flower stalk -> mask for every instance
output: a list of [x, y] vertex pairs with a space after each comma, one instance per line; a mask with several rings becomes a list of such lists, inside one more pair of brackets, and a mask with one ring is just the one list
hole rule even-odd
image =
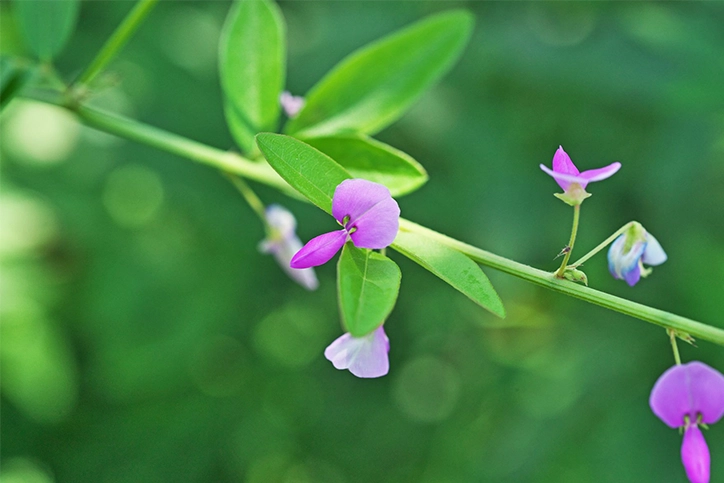
[[572, 252], [574, 247], [575, 242], [579, 224], [580, 212], [580, 204], [578, 204], [573, 206], [574, 212], [572, 229], [570, 239], [568, 244], [565, 249], [566, 251], [565, 255], [560, 267], [557, 271], [555, 276], [562, 279]]

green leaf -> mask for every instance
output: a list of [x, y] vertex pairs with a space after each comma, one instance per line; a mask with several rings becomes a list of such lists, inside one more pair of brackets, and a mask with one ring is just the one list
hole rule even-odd
[[22, 66], [18, 65], [9, 58], [3, 57], [0, 60], [0, 110], [5, 108], [11, 99], [17, 95], [32, 76], [32, 71]]
[[305, 138], [304, 141], [329, 156], [342, 166], [355, 178], [362, 178], [382, 184], [389, 188], [392, 196], [397, 197], [411, 192], [422, 186], [428, 179], [427, 173], [421, 165], [407, 154], [388, 145], [363, 135], [351, 134], [316, 138]]
[[474, 18], [466, 11], [452, 11], [430, 17], [394, 34], [372, 43], [351, 54], [330, 71], [307, 95], [305, 106], [296, 118], [292, 119], [285, 128], [288, 133], [302, 136], [316, 137], [348, 132], [371, 134], [382, 129], [399, 118], [421, 94], [450, 69], [460, 54], [470, 35]]
[[268, 0], [239, 0], [232, 8], [227, 18], [220, 40], [220, 76], [225, 99], [224, 107], [229, 129], [242, 151], [248, 152], [254, 148], [254, 137], [259, 131], [276, 131], [280, 109], [279, 98], [284, 85], [285, 69], [285, 24], [278, 7]]
[[393, 309], [398, 296], [401, 277], [401, 272], [398, 266], [391, 260], [385, 256], [372, 250], [356, 248], [352, 243], [347, 243], [344, 247], [338, 263], [338, 289], [340, 309], [345, 330], [355, 337], [359, 337], [369, 334], [382, 324]]
[[14, 13], [18, 21], [22, 35], [31, 51], [40, 59], [44, 61], [50, 61], [62, 50], [74, 29], [78, 15], [80, 4], [79, 0], [15, 0], [13, 4]]
[[423, 235], [400, 230], [394, 242], [391, 246], [398, 251], [434, 274], [468, 297], [476, 303], [499, 317], [505, 317], [505, 311], [501, 300], [487, 277], [476, 263], [463, 254], [436, 241]]
[[336, 187], [343, 181], [352, 177], [346, 170], [333, 160], [316, 149], [301, 141], [288, 136], [270, 133], [261, 133], [256, 136], [258, 146], [273, 169], [294, 188], [313, 203], [331, 215], [332, 198]]

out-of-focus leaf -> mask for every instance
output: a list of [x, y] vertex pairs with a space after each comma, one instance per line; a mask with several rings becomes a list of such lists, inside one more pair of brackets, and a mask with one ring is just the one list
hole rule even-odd
[[9, 58], [3, 57], [0, 60], [0, 110], [4, 108], [14, 96], [18, 94], [31, 76], [31, 71], [23, 67], [19, 66]]
[[232, 8], [227, 18], [220, 40], [220, 74], [222, 87], [225, 97], [225, 112], [229, 128], [237, 143], [245, 153], [254, 148], [254, 135], [259, 132], [276, 130], [280, 110], [279, 97], [283, 87], [285, 74], [285, 27], [283, 18], [277, 6], [268, 0], [239, 0]]
[[74, 29], [78, 15], [80, 4], [80, 0], [15, 0], [13, 4], [14, 13], [28, 47], [38, 58], [44, 61], [50, 61], [62, 50]]
[[505, 310], [502, 302], [489, 280], [480, 267], [468, 257], [458, 251], [441, 244], [432, 239], [419, 234], [400, 230], [392, 246], [396, 250], [406, 256], [434, 274], [468, 297], [476, 303], [499, 317], [505, 317]]
[[344, 247], [338, 263], [338, 292], [340, 309], [345, 330], [356, 337], [367, 335], [381, 325], [393, 309], [398, 296], [401, 277], [401, 272], [398, 266], [391, 260], [385, 256], [372, 250], [356, 248], [352, 243], [347, 243]]
[[306, 136], [325, 136], [344, 132], [375, 133], [399, 118], [416, 99], [451, 67], [461, 52], [472, 30], [473, 18], [467, 11], [453, 11], [433, 16], [360, 49], [343, 60], [315, 86], [310, 91], [306, 98], [306, 104], [297, 117], [291, 120], [286, 127], [287, 132]]
[[269, 163], [285, 181], [316, 205], [325, 211], [331, 214], [332, 199], [336, 187], [343, 181], [352, 177], [344, 168], [326, 155], [316, 149], [301, 141], [288, 136], [270, 133], [262, 133], [256, 136], [257, 144]]
[[363, 135], [351, 134], [316, 138], [305, 138], [304, 141], [332, 158], [349, 172], [353, 177], [366, 179], [383, 184], [389, 188], [392, 196], [400, 196], [411, 192], [422, 186], [428, 179], [427, 173], [421, 165], [409, 155], [386, 144]]

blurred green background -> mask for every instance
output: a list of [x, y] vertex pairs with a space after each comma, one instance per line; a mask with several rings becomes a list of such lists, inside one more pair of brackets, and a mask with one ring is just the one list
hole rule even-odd
[[[2, 482], [78, 482], [559, 482], [686, 481], [679, 459], [680, 436], [653, 416], [648, 406], [648, 391], [673, 360], [663, 329], [486, 270], [507, 306], [508, 318], [502, 323], [419, 267], [393, 252], [404, 273], [399, 303], [385, 326], [391, 341], [389, 376], [365, 381], [333, 368], [321, 353], [340, 333], [333, 263], [319, 268], [321, 289], [309, 294], [286, 277], [271, 258], [256, 252], [263, 228], [228, 181], [210, 168], [80, 126], [63, 110], [15, 99], [0, 117], [2, 171], [0, 256], [2, 264]], [[561, 143], [582, 171], [621, 160], [624, 168], [610, 180], [590, 186], [593, 197], [584, 204], [575, 259], [630, 219], [641, 221], [661, 242], [670, 259], [634, 288], [608, 276], [604, 253], [585, 266], [591, 286], [721, 327], [724, 322], [724, 4], [720, 3], [281, 2], [289, 37], [288, 89], [301, 95], [348, 52], [429, 14], [455, 7], [467, 8], [477, 16], [476, 32], [458, 65], [401, 120], [378, 137], [412, 155], [428, 169], [431, 179], [420, 191], [399, 200], [403, 216], [494, 252], [545, 269], [556, 269], [555, 256], [568, 239], [571, 210], [552, 196], [558, 186], [540, 170]], [[230, 2], [161, 2], [105, 75], [90, 103], [221, 148], [234, 148], [223, 117], [217, 66], [217, 41]], [[68, 82], [84, 68], [133, 4], [129, 2], [82, 2], [78, 27], [55, 66]], [[303, 241], [330, 228], [330, 218], [315, 208], [258, 185], [264, 202], [281, 202], [297, 214]], [[0, 3], [3, 55], [24, 55], [9, 2]], [[712, 482], [724, 482], [724, 423], [705, 433], [712, 452]], [[699, 359], [724, 371], [723, 348], [703, 342], [681, 348], [683, 360]]]

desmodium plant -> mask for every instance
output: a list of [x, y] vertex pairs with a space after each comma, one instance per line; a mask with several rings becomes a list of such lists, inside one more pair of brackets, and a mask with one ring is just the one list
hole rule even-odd
[[[651, 395], [650, 407], [667, 425], [684, 429], [682, 457], [687, 476], [693, 482], [708, 482], [710, 454], [699, 428], [718, 421], [724, 412], [724, 376], [701, 362], [680, 363], [675, 338], [691, 342], [694, 338], [724, 345], [724, 330], [590, 288], [588, 276], [580, 269], [590, 258], [608, 246], [608, 267], [612, 276], [632, 286], [651, 273], [650, 267], [666, 262], [667, 256], [659, 242], [639, 222], [630, 221], [577, 261], [569, 264], [580, 222], [581, 204], [592, 195], [585, 190], [590, 183], [605, 180], [619, 171], [621, 162], [580, 172], [561, 146], [554, 153], [551, 169], [541, 163], [540, 168], [554, 179], [563, 191], [554, 195], [574, 209], [570, 239], [560, 253], [562, 264], [551, 273], [496, 255], [402, 218], [397, 199], [420, 188], [429, 178], [423, 167], [408, 154], [371, 137], [399, 118], [419, 97], [455, 64], [471, 34], [474, 17], [460, 9], [433, 15], [348, 55], [301, 98], [286, 91], [286, 27], [281, 11], [271, 0], [235, 1], [224, 26], [219, 47], [219, 68], [226, 121], [240, 152], [223, 151], [130, 119], [95, 109], [85, 104], [99, 75], [137, 29], [156, 2], [140, 0], [77, 80], [68, 84], [48, 66], [68, 38], [76, 18], [79, 2], [15, 2], [15, 12], [30, 50], [45, 67], [27, 76], [28, 63], [3, 58], [2, 105], [19, 96], [63, 107], [88, 126], [210, 166], [228, 178], [258, 216], [267, 234], [258, 249], [275, 257], [284, 272], [309, 291], [320, 285], [312, 267], [326, 263], [341, 251], [337, 264], [338, 304], [344, 333], [327, 347], [323, 354], [335, 367], [366, 379], [388, 374], [390, 342], [383, 328], [394, 308], [400, 288], [401, 270], [385, 253], [388, 247], [423, 267], [497, 317], [506, 317], [503, 304], [480, 264], [555, 291], [664, 327], [669, 333], [677, 364], [658, 379]], [[334, 217], [341, 229], [315, 237], [303, 245], [296, 233], [295, 215], [277, 202], [265, 204], [247, 181], [268, 185], [286, 195], [306, 200]]]

